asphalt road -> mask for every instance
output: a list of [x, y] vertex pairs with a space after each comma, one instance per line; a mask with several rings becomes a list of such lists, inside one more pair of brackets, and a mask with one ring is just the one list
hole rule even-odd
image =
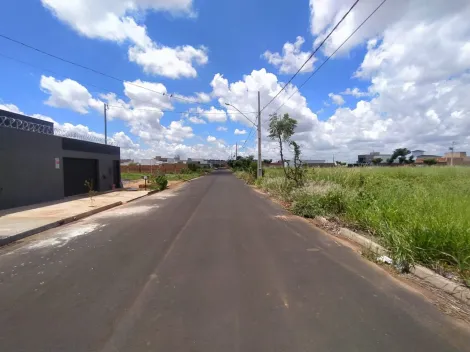
[[470, 336], [465, 328], [440, 312], [419, 294], [409, 289], [332, 238], [301, 220], [291, 218], [278, 206], [252, 190], [227, 172], [221, 171], [189, 183], [175, 191], [161, 193], [30, 238], [18, 244], [0, 250], [0, 352], [41, 351], [190, 351], [194, 352], [357, 351], [470, 351]]

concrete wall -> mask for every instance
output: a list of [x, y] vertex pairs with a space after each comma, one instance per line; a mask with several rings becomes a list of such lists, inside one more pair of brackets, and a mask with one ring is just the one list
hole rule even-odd
[[[81, 141], [71, 141], [74, 143], [64, 143], [64, 138], [56, 136], [18, 130], [10, 128], [0, 128], [0, 209], [4, 209], [60, 199], [64, 198], [63, 161], [64, 157], [91, 159], [98, 159], [98, 191], [104, 191], [111, 190], [113, 183], [113, 160], [120, 161], [119, 148]], [[55, 158], [59, 158], [59, 168], [56, 169]], [[65, 138], [66, 142], [71, 140]], [[91, 152], [96, 150], [101, 152]]]
[[4, 209], [59, 199], [63, 197], [64, 191], [62, 169], [55, 169], [55, 158], [61, 158], [62, 150], [61, 138], [43, 134], [23, 131], [10, 128], [0, 128], [0, 209]]

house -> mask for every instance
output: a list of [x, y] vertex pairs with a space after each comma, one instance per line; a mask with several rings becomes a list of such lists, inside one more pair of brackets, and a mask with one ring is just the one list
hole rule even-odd
[[446, 161], [448, 165], [461, 165], [470, 166], [470, 157], [467, 156], [466, 152], [447, 152], [449, 153], [445, 153], [444, 157], [443, 157]]
[[422, 154], [417, 157], [416, 158], [415, 162], [416, 164], [420, 164], [424, 163], [424, 160], [429, 159], [437, 159], [435, 160], [439, 163], [442, 163], [446, 161], [444, 160], [440, 160], [441, 158], [442, 157], [438, 155], [426, 154]]
[[[0, 124], [0, 162], [2, 169], [9, 172], [0, 172], [0, 209], [5, 209], [61, 199], [70, 196], [87, 193], [89, 190], [84, 181], [89, 181], [95, 191], [105, 191], [120, 187], [120, 148], [113, 146], [71, 138], [62, 137], [55, 134], [54, 127], [52, 123], [23, 115], [0, 110], [0, 117], [4, 122]], [[82, 138], [86, 136], [75, 136]]]

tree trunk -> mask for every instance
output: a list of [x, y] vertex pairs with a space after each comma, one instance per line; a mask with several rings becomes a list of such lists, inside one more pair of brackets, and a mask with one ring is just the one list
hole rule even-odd
[[280, 136], [279, 139], [280, 153], [281, 161], [283, 169], [286, 178], [287, 180], [287, 175], [284, 159], [283, 155], [283, 151], [282, 140]]

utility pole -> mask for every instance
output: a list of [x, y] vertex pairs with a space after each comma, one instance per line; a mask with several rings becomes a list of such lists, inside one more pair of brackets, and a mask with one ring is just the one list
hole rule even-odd
[[450, 151], [451, 149], [451, 166], [453, 166], [454, 151], [455, 141], [452, 142], [452, 147], [449, 148]]
[[260, 93], [258, 90], [258, 122], [257, 126], [258, 134], [258, 167], [257, 178], [261, 178], [262, 176], [262, 169], [261, 150], [261, 116], [260, 97]]
[[107, 104], [105, 102], [104, 105], [104, 129], [105, 141], [106, 146], [107, 144], [107, 111], [109, 108]]
[[238, 142], [236, 142], [236, 145], [235, 158], [237, 161], [238, 151]]

